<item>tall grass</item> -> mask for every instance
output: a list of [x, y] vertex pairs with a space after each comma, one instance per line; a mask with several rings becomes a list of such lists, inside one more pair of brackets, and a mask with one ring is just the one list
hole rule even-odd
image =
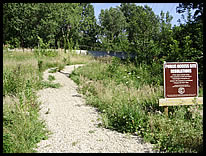
[[84, 94], [87, 100], [87, 104], [97, 107], [101, 113], [103, 122], [105, 127], [117, 130], [116, 131], [134, 133], [142, 136], [145, 140], [155, 144], [157, 149], [166, 152], [203, 152], [203, 128], [202, 117], [197, 111], [193, 112], [191, 110], [203, 109], [201, 105], [176, 107], [169, 107], [169, 118], [166, 117], [163, 112], [163, 108], [159, 106], [158, 102], [159, 98], [163, 98], [163, 88], [160, 78], [162, 75], [155, 73], [151, 76], [150, 71], [154, 70], [158, 71], [158, 69], [151, 69], [155, 67], [159, 69], [159, 65], [153, 65], [149, 66], [144, 64], [140, 65], [131, 63], [122, 62], [116, 58], [105, 61], [95, 62], [92, 63], [77, 69], [72, 73], [71, 77], [75, 82], [79, 84], [79, 91]]
[[3, 54], [3, 153], [25, 153], [36, 152], [32, 149], [34, 149], [39, 141], [43, 139], [47, 139], [49, 132], [45, 127], [45, 123], [39, 119], [39, 114], [38, 114], [40, 102], [37, 99], [36, 92], [40, 89], [50, 87], [62, 87], [58, 84], [55, 84], [50, 81], [43, 81], [42, 73], [46, 69], [52, 67], [63, 67], [66, 65], [80, 63], [87, 63], [93, 59], [90, 57], [86, 57], [81, 56], [62, 53], [57, 53], [56, 55], [50, 54], [51, 52], [46, 55], [40, 56], [35, 53], [29, 52], [15, 52], [5, 51]]
[[[12, 99], [14, 97], [19, 100], [14, 102], [9, 102], [3, 99], [3, 153], [18, 153], [33, 152], [32, 148], [33, 148], [35, 144], [41, 140], [46, 138], [46, 133], [45, 126], [44, 122], [40, 121], [38, 118], [39, 103], [36, 96], [35, 91], [38, 87], [40, 83], [39, 82], [39, 76], [35, 75], [35, 71], [33, 69], [32, 78], [28, 76], [29, 70], [22, 67], [24, 71], [17, 67], [17, 69], [12, 70], [4, 69], [3, 74], [3, 84], [4, 84], [3, 88], [4, 98], [6, 97]], [[24, 75], [24, 72], [28, 72], [28, 73]]]

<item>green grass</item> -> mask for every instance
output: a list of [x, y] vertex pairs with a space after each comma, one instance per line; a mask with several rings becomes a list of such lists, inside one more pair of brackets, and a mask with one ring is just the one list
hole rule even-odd
[[48, 78], [49, 81], [51, 81], [55, 80], [55, 77], [53, 75], [49, 75]]
[[53, 68], [48, 71], [50, 73], [56, 73], [57, 72], [57, 68]]
[[41, 84], [42, 88], [59, 88], [62, 86], [58, 83], [53, 83], [45, 81], [42, 81]]
[[50, 51], [45, 55], [39, 56], [34, 53], [30, 52], [17, 52], [5, 51], [3, 54], [3, 153], [30, 153], [35, 152], [34, 149], [37, 143], [43, 139], [47, 139], [49, 132], [45, 127], [45, 123], [39, 119], [38, 113], [40, 104], [37, 100], [36, 92], [40, 89], [51, 87], [53, 88], [57, 88], [61, 87], [59, 83], [51, 83], [55, 78], [51, 76], [48, 78], [52, 81], [43, 81], [43, 71], [49, 68], [55, 68], [61, 70], [68, 62], [62, 59], [66, 57], [70, 57], [69, 64], [83, 63], [87, 63], [93, 61], [91, 57], [73, 56], [67, 53], [59, 53], [57, 54]]
[[[14, 103], [13, 104], [4, 102], [3, 113], [3, 153], [27, 153], [34, 152], [33, 148], [34, 148], [39, 141], [47, 139], [48, 130], [45, 130], [45, 126], [44, 122], [39, 120], [38, 117], [38, 104], [36, 103], [32, 103], [32, 106], [29, 106], [31, 101], [27, 99], [20, 98], [18, 102]], [[22, 101], [25, 100], [27, 101]]]
[[203, 97], [203, 88], [199, 88], [199, 97]]
[[[122, 132], [136, 133], [142, 136], [147, 141], [155, 144], [159, 150], [167, 152], [203, 152], [203, 117], [196, 111], [204, 109], [202, 105], [186, 106], [177, 106], [169, 107], [169, 118], [164, 117], [163, 108], [159, 106], [158, 102], [159, 98], [163, 98], [163, 92], [162, 65], [156, 64], [151, 65], [122, 62], [118, 59], [111, 58], [107, 58], [95, 60], [91, 57], [81, 56], [74, 54], [60, 53], [50, 56], [50, 53], [39, 56], [29, 52], [13, 52], [7, 51], [3, 53], [3, 153], [26, 153], [35, 152], [33, 149], [40, 140], [47, 138], [49, 132], [45, 129], [45, 123], [39, 119], [38, 113], [40, 104], [37, 100], [36, 93], [39, 89], [50, 87], [57, 88], [62, 87], [58, 84], [54, 84], [49, 81], [43, 81], [42, 75], [44, 70], [55, 67], [56, 71], [63, 69], [65, 65], [86, 63], [87, 65], [74, 70], [70, 76], [79, 86], [79, 91], [86, 96], [87, 104], [91, 105], [98, 108], [101, 114], [103, 122], [103, 126]], [[199, 96], [203, 96], [203, 89], [199, 88]], [[50, 76], [51, 82], [54, 78]]]
[[[85, 95], [87, 103], [95, 107], [100, 111], [103, 121], [103, 125], [107, 128], [113, 129], [122, 132], [136, 133], [141, 136], [147, 141], [153, 143], [159, 151], [170, 152], [203, 152], [203, 118], [196, 110], [202, 110], [202, 105], [188, 106], [177, 106], [169, 107], [169, 117], [167, 118], [164, 114], [163, 108], [159, 106], [158, 100], [163, 97], [163, 89], [160, 71], [158, 71], [159, 65], [155, 65], [135, 64], [121, 61], [113, 58], [105, 61], [94, 62], [73, 71], [70, 76], [79, 86], [79, 91]], [[199, 92], [203, 92], [201, 88]], [[156, 73], [150, 71], [156, 71]]]
[[[4, 97], [3, 102], [3, 153], [27, 153], [34, 152], [33, 148], [35, 147], [36, 143], [43, 139], [46, 139], [48, 131], [45, 130], [45, 126], [44, 122], [39, 120], [38, 117], [39, 104], [37, 100], [36, 94], [36, 90], [44, 87], [41, 83], [42, 78], [39, 72], [37, 67], [37, 63], [32, 64], [35, 60], [34, 56], [30, 53], [26, 54], [17, 53], [13, 52], [8, 54], [4, 53], [3, 79], [3, 93]], [[14, 102], [12, 100], [14, 98], [19, 99]], [[5, 100], [5, 98], [10, 99], [10, 100]], [[9, 56], [12, 55], [12, 58]]]

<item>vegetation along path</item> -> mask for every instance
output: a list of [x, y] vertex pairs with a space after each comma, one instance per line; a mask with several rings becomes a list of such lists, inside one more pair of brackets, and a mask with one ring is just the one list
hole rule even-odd
[[56, 152], [61, 153], [71, 152], [80, 153], [89, 152], [93, 153], [104, 152], [118, 152], [116, 153], [125, 152], [156, 152], [152, 148], [152, 144], [142, 142], [144, 140], [138, 136], [123, 134], [118, 132], [103, 128], [101, 124], [100, 116], [95, 108], [90, 106], [86, 105], [82, 95], [78, 94], [77, 90], [77, 86], [68, 76], [74, 69], [83, 65], [73, 65], [69, 66], [65, 66], [61, 72], [52, 73], [48, 73], [49, 69], [45, 71], [43, 76], [46, 81], [49, 75], [55, 76], [55, 82], [60, 83], [62, 87], [58, 88], [49, 88], [41, 90], [38, 93], [39, 99], [42, 103], [40, 107], [40, 116], [46, 123], [47, 127], [52, 133], [47, 140], [43, 140], [38, 143], [37, 152], [42, 153], [46, 152], [49, 153], [54, 153]]

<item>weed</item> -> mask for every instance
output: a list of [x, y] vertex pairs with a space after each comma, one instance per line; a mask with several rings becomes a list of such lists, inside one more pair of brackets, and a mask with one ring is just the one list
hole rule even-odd
[[59, 88], [62, 86], [58, 83], [53, 83], [46, 81], [42, 81], [41, 84], [42, 88]]
[[95, 133], [95, 131], [93, 130], [89, 130], [90, 135], [91, 133]]
[[47, 72], [49, 73], [53, 73], [57, 72], [57, 68], [52, 68], [54, 69], [51, 69]]
[[38, 69], [40, 73], [42, 71], [42, 67], [43, 61], [42, 60], [38, 60]]
[[58, 66], [58, 70], [57, 71], [59, 72], [64, 69], [64, 65], [60, 64]]
[[55, 80], [55, 77], [53, 75], [49, 75], [48, 78], [49, 81], [51, 81]]
[[72, 146], [77, 146], [75, 145], [79, 142], [78, 141], [74, 141], [73, 143], [72, 141]]
[[63, 60], [64, 64], [68, 65], [72, 64], [71, 63], [70, 55], [68, 55], [68, 56], [63, 58]]
[[203, 152], [203, 120], [201, 115], [192, 113], [190, 111], [200, 109], [203, 107], [191, 109], [195, 106], [171, 107], [169, 109], [170, 115], [167, 119], [163, 114], [163, 108], [159, 107], [158, 100], [163, 97], [163, 92], [162, 79], [159, 78], [163, 76], [161, 73], [162, 67], [156, 64], [149, 65], [143, 64], [135, 64], [121, 61], [113, 57], [110, 61], [93, 62], [80, 68], [74, 70], [70, 76], [79, 86], [79, 92], [87, 96], [86, 97], [87, 104], [97, 107], [102, 116], [103, 126], [122, 132], [129, 133], [136, 133], [144, 138], [145, 140], [155, 144], [160, 151], [169, 152]]
[[[39, 103], [37, 100], [36, 91], [40, 89], [45, 88], [51, 87], [56, 88], [60, 87], [60, 84], [54, 84], [50, 82], [43, 81], [42, 72], [49, 67], [54, 67], [61, 63], [57, 61], [60, 56], [53, 57], [49, 59], [45, 57], [36, 56], [32, 53], [12, 52], [5, 52], [3, 56], [4, 61], [3, 70], [3, 93], [4, 97], [3, 102], [3, 153], [22, 153], [35, 152], [33, 149], [35, 148], [37, 143], [42, 140], [47, 138], [49, 132], [45, 129], [45, 125], [43, 121], [39, 120], [39, 114], [38, 116], [39, 107]], [[49, 78], [54, 79], [53, 76]], [[11, 100], [15, 98], [17, 100]]]

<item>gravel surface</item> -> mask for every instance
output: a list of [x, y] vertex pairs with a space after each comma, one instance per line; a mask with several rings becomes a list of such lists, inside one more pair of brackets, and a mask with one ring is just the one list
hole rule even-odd
[[111, 153], [109, 152], [122, 153], [132, 152], [139, 153], [151, 153], [156, 151], [152, 150], [152, 144], [142, 142], [144, 140], [138, 136], [124, 134], [104, 128], [97, 125], [101, 124], [100, 116], [94, 107], [86, 105], [82, 95], [77, 92], [77, 86], [68, 76], [74, 69], [83, 65], [73, 65], [67, 66], [60, 72], [54, 73], [48, 73], [49, 69], [45, 71], [43, 76], [46, 81], [49, 75], [53, 75], [56, 79], [53, 83], [59, 83], [63, 86], [59, 88], [49, 88], [41, 90], [38, 93], [39, 99], [42, 103], [40, 107], [40, 116], [46, 123], [47, 127], [52, 133], [47, 140], [43, 140], [37, 144], [39, 146], [36, 149], [38, 153], [69, 153], [73, 152], [78, 153]]

